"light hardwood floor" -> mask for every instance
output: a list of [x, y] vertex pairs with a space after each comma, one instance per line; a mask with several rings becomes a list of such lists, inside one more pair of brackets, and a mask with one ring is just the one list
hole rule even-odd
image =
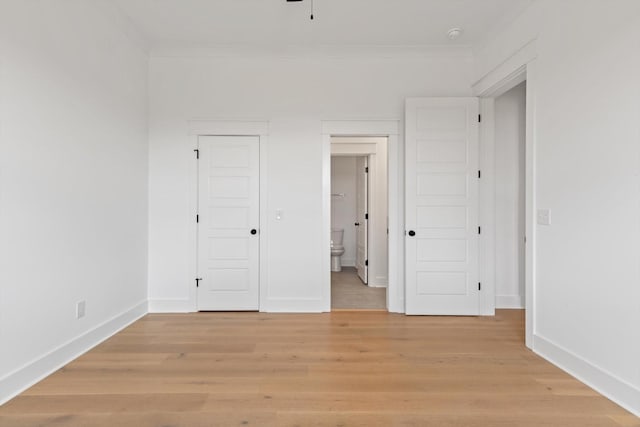
[[499, 311], [496, 317], [408, 317], [380, 312], [336, 312], [329, 314], [208, 313], [147, 316], [0, 408], [0, 426], [273, 426], [442, 426], [621, 427], [640, 426], [640, 420], [524, 348], [522, 311]]

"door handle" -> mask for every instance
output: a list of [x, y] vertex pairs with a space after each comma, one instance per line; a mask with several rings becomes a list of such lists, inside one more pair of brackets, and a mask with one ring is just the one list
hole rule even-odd
[[414, 234], [416, 234], [414, 230], [409, 230], [408, 233], [408, 235], [412, 237], [416, 235]]
[[354, 224], [356, 227], [360, 226], [360, 224], [361, 223], [357, 222]]
[[253, 235], [257, 234], [257, 230], [255, 229], [251, 229], [250, 233]]

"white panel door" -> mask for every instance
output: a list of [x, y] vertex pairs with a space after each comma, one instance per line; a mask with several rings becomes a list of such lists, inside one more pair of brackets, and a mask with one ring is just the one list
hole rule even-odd
[[417, 98], [407, 100], [406, 105], [406, 271], [406, 313], [432, 315], [479, 315], [478, 252], [479, 225], [478, 220], [478, 120], [479, 104], [477, 98]]
[[357, 273], [364, 284], [368, 283], [368, 157], [356, 157], [356, 212], [357, 216], [355, 225], [356, 227], [356, 265]]
[[197, 292], [197, 305], [199, 311], [218, 310], [258, 310], [259, 303], [259, 137], [229, 136], [205, 136], [199, 138], [199, 142], [198, 261], [199, 284]]

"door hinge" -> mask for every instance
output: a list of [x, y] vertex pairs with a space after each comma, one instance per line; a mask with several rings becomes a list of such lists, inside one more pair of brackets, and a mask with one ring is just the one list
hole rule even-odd
[[481, 176], [481, 172], [482, 171], [478, 170], [478, 177], [480, 180]]
[[478, 226], [478, 234], [481, 234], [481, 228], [482, 227]]
[[479, 281], [478, 285], [478, 289], [480, 292], [481, 288], [481, 284]]
[[200, 278], [197, 278], [195, 279], [196, 283], [196, 287], [199, 287], [199, 282], [204, 279]]
[[481, 123], [481, 114], [478, 114], [478, 123]]
[[368, 266], [368, 260], [365, 260], [365, 266]]
[[199, 214], [197, 214], [196, 217], [196, 222], [199, 223]]
[[370, 219], [368, 217], [368, 213], [365, 213], [365, 220], [366, 220]]
[[199, 150], [200, 149], [196, 149], [192, 150], [196, 153], [196, 159], [199, 159], [199, 153], [200, 155]]
[[365, 167], [365, 173], [368, 173], [369, 171], [369, 167]]

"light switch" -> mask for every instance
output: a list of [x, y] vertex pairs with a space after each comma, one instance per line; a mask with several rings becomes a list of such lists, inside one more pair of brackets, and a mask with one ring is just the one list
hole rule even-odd
[[551, 221], [550, 210], [548, 209], [538, 209], [537, 212], [537, 224], [539, 225], [543, 225], [547, 226], [551, 225]]
[[277, 209], [275, 219], [279, 221], [283, 219], [283, 210], [281, 209]]

